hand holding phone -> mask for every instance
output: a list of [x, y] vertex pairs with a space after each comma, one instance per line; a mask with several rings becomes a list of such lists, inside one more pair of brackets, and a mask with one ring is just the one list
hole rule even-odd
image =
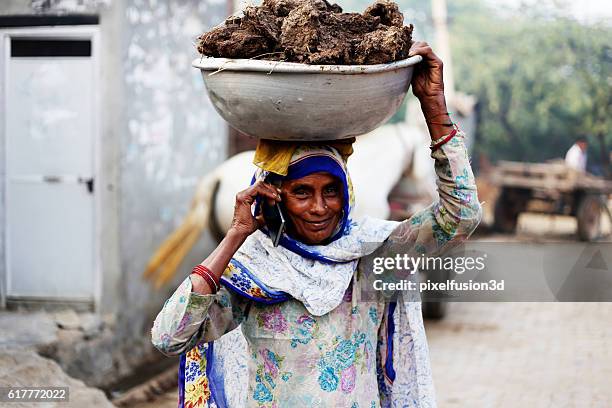
[[277, 201], [272, 206], [265, 199], [262, 204], [262, 212], [270, 238], [271, 238], [275, 247], [278, 246], [281, 237], [285, 229], [286, 222], [280, 205]]
[[257, 218], [253, 217], [252, 210], [252, 206], [259, 199], [259, 203], [267, 201], [276, 202], [281, 200], [279, 192], [277, 188], [269, 184], [262, 181], [258, 181], [246, 189], [237, 194], [232, 223], [230, 230], [232, 230], [245, 238], [264, 225], [265, 221], [261, 213]]

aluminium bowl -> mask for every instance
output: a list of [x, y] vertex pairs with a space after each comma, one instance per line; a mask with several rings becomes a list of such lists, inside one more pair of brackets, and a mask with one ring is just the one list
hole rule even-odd
[[232, 127], [252, 137], [277, 140], [310, 141], [343, 139], [368, 133], [387, 121], [399, 108], [410, 86], [414, 65], [422, 60], [419, 55], [388, 64], [366, 65], [316, 65], [271, 61], [204, 57], [193, 61], [193, 66], [201, 70], [207, 92], [216, 110]]

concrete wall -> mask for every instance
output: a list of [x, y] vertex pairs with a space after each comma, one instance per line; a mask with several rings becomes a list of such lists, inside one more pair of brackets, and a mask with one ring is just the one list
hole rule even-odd
[[[197, 54], [193, 45], [196, 36], [222, 21], [227, 13], [226, 0], [187, 0], [177, 1], [155, 0], [3, 0], [0, 4], [0, 15], [34, 14], [94, 13], [100, 16], [101, 48], [101, 127], [100, 162], [96, 193], [100, 194], [101, 204], [99, 208], [102, 274], [99, 312], [114, 321], [112, 334], [88, 340], [86, 347], [75, 347], [75, 354], [68, 357], [63, 352], [60, 363], [69, 373], [95, 385], [105, 385], [118, 375], [125, 375], [147, 355], [153, 353], [148, 335], [153, 319], [167, 297], [195, 264], [208, 254], [213, 245], [210, 237], [203, 237], [172, 283], [162, 291], [154, 291], [141, 278], [143, 268], [155, 249], [180, 222], [187, 211], [198, 180], [226, 157], [227, 127], [214, 110], [205, 93], [200, 72], [190, 66]], [[4, 268], [4, 242], [0, 242], [0, 262]], [[0, 216], [4, 216], [3, 199], [0, 195]]]
[[[226, 8], [225, 2], [192, 0], [177, 2], [127, 0], [124, 18], [125, 40], [123, 51], [124, 67], [124, 109], [126, 120], [125, 136], [121, 141], [121, 167], [120, 243], [122, 279], [121, 291], [121, 311], [118, 322], [119, 331], [127, 340], [122, 344], [130, 350], [145, 350], [150, 346], [149, 331], [153, 320], [165, 299], [191, 269], [191, 265], [200, 262], [211, 249], [211, 241], [204, 239], [197, 244], [195, 252], [179, 269], [179, 274], [171, 286], [159, 294], [143, 284], [141, 273], [152, 252], [174, 227], [178, 226], [189, 207], [194, 188], [200, 178], [225, 158], [227, 138], [225, 125], [213, 109], [205, 93], [201, 74], [190, 65], [196, 55], [193, 45], [196, 36], [224, 19]], [[145, 342], [142, 346], [130, 342]]]

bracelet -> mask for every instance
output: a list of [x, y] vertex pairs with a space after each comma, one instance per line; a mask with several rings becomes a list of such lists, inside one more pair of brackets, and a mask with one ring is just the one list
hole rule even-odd
[[196, 274], [203, 278], [210, 288], [213, 294], [217, 292], [220, 288], [218, 283], [211, 271], [206, 267], [202, 265], [198, 265], [192, 270], [192, 274]]
[[451, 112], [443, 112], [429, 118], [425, 118], [425, 121], [428, 123], [433, 123], [429, 120], [435, 118], [439, 116], [448, 115], [450, 119]]
[[203, 278], [206, 282], [210, 288], [213, 294], [218, 292], [220, 288], [218, 280], [214, 278], [212, 271], [208, 268], [200, 264], [194, 267], [191, 274], [196, 274]]
[[455, 127], [451, 133], [443, 138], [442, 139], [431, 146], [431, 150], [432, 152], [436, 150], [449, 141], [457, 134], [458, 129]]
[[453, 122], [448, 123], [432, 122], [426, 122], [426, 123], [435, 125], [448, 126], [453, 126], [456, 124]]

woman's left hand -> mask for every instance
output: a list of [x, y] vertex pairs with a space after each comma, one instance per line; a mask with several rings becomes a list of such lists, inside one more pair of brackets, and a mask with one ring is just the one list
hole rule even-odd
[[443, 64], [441, 60], [433, 51], [430, 45], [425, 42], [414, 42], [409, 52], [409, 56], [419, 55], [423, 57], [423, 61], [415, 66], [411, 84], [414, 95], [423, 103], [429, 100], [433, 101], [444, 97], [443, 68]]
[[423, 61], [415, 66], [411, 83], [414, 95], [419, 99], [422, 111], [426, 121], [432, 140], [437, 140], [450, 132], [449, 125], [453, 123], [448, 114], [444, 93], [443, 72], [443, 63], [426, 42], [414, 42], [409, 53], [410, 56], [419, 55], [423, 57]]

